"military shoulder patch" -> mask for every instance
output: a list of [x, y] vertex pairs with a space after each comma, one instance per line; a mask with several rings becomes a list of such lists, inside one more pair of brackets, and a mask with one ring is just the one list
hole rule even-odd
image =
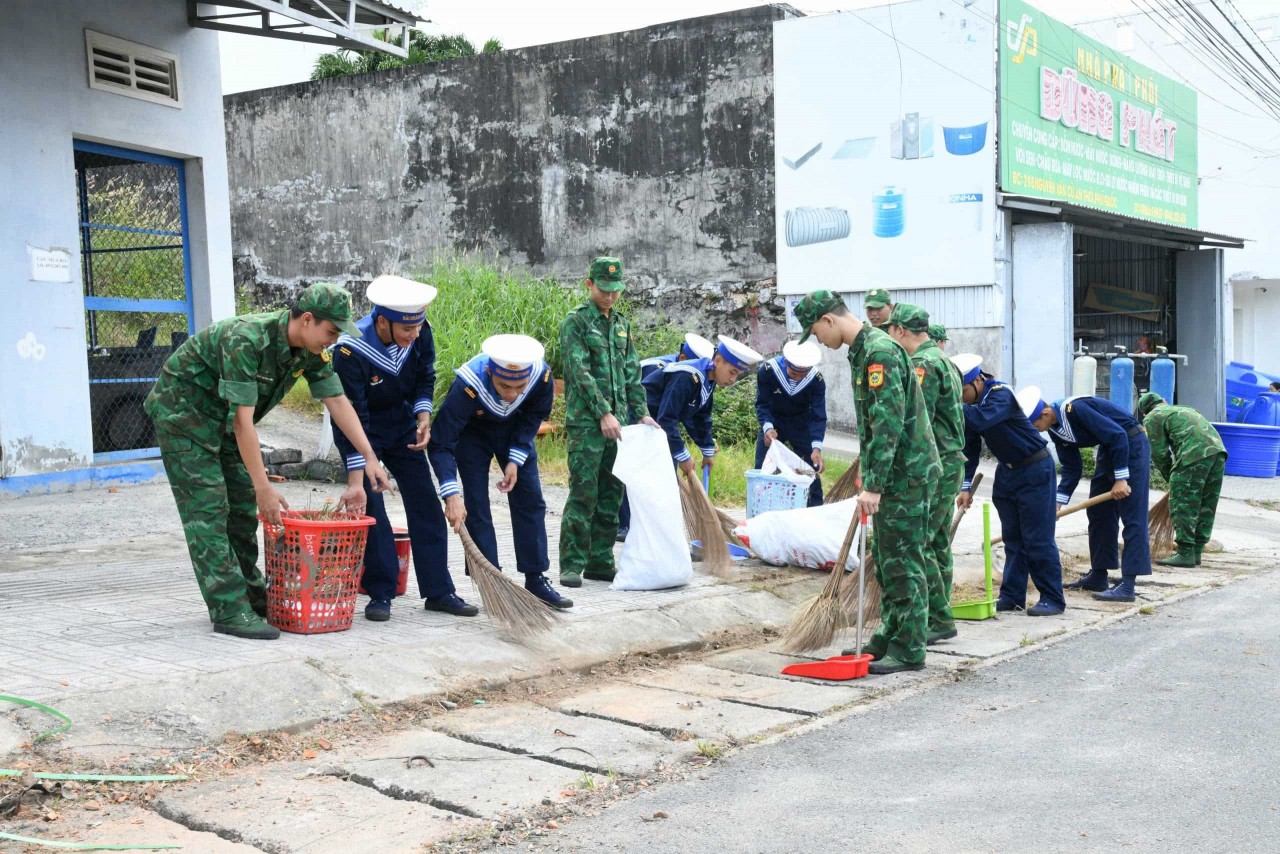
[[344, 355], [352, 355], [352, 351], [345, 346], [339, 348]]
[[303, 370], [301, 369], [291, 374], [295, 378], [299, 378], [303, 375]]
[[328, 363], [332, 361], [332, 355], [330, 350], [326, 349], [327, 350], [322, 350], [320, 356], [323, 362]]
[[914, 370], [917, 377], [918, 384], [922, 385], [926, 372], [923, 366], [919, 367], [915, 367]]
[[551, 380], [551, 372], [549, 367], [544, 373], [542, 380], [543, 384]]
[[475, 391], [469, 386], [465, 386], [464, 391], [467, 395], [473, 399], [476, 399], [477, 396]]
[[1072, 405], [1074, 404], [1069, 403], [1067, 405], [1066, 403], [1065, 411], [1069, 414], [1072, 410]]
[[868, 366], [867, 373], [868, 384], [870, 388], [877, 389], [883, 386], [884, 382], [884, 368], [883, 364], [877, 363]]

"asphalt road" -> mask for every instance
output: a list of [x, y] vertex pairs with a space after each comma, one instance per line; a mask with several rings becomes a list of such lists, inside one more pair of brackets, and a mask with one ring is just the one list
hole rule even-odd
[[1262, 575], [983, 671], [976, 676], [769, 746], [741, 751], [700, 780], [657, 787], [588, 819], [574, 821], [538, 844], [560, 851], [727, 852], [882, 852], [1049, 851], [1276, 852], [1280, 845], [1280, 573]]

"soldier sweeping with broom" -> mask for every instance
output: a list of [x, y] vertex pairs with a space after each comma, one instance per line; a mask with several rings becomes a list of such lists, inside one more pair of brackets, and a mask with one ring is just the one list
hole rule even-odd
[[1146, 392], [1138, 401], [1138, 412], [1151, 446], [1151, 464], [1169, 482], [1169, 505], [1177, 549], [1175, 554], [1155, 562], [1170, 567], [1189, 567], [1200, 565], [1203, 551], [1211, 536], [1223, 479], [1227, 453], [1220, 436], [1211, 423], [1196, 410], [1183, 406], [1169, 405], [1156, 392]]
[[496, 537], [490, 509], [488, 478], [492, 462], [497, 461], [504, 475], [497, 488], [508, 496], [518, 571], [525, 575], [525, 589], [555, 609], [566, 609], [574, 603], [556, 593], [545, 577], [549, 564], [544, 502], [539, 474], [535, 439], [541, 423], [549, 416], [555, 396], [551, 369], [543, 360], [544, 348], [537, 340], [525, 335], [496, 335], [483, 342], [480, 354], [459, 369], [437, 416], [427, 452], [438, 480], [448, 522], [456, 530], [464, 525], [490, 565], [499, 566]]
[[876, 518], [873, 552], [882, 593], [882, 624], [862, 651], [873, 656], [870, 674], [885, 674], [924, 669], [928, 616], [925, 566], [931, 491], [941, 473], [935, 442], [915, 374], [906, 352], [885, 333], [866, 324], [850, 312], [840, 296], [827, 289], [810, 292], [794, 309], [802, 331], [801, 344], [812, 334], [825, 346], [835, 349], [848, 344], [862, 461], [863, 489], [857, 500], [859, 511]]

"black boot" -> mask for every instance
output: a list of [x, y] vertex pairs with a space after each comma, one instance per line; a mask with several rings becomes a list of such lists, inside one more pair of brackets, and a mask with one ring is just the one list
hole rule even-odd
[[1070, 589], [1097, 592], [1107, 591], [1110, 587], [1110, 582], [1106, 571], [1091, 570], [1089, 573], [1073, 582], [1063, 584], [1064, 591]]
[[550, 584], [542, 573], [534, 574], [530, 573], [525, 576], [525, 589], [553, 608], [561, 610], [574, 606], [572, 600], [559, 595]]

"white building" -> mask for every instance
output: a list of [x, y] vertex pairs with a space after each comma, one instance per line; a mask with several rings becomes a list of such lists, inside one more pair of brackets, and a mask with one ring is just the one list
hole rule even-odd
[[152, 428], [139, 407], [162, 362], [187, 335], [234, 310], [223, 111], [216, 29], [353, 47], [399, 50], [372, 38], [373, 27], [401, 30], [414, 16], [376, 0], [236, 0], [216, 6], [184, 0], [135, 0], [107, 3], [90, 0], [9, 0], [0, 13], [0, 104], [0, 183], [6, 194], [0, 213], [0, 280], [4, 310], [0, 314], [0, 496], [58, 490], [89, 483], [138, 482], [160, 474]]

